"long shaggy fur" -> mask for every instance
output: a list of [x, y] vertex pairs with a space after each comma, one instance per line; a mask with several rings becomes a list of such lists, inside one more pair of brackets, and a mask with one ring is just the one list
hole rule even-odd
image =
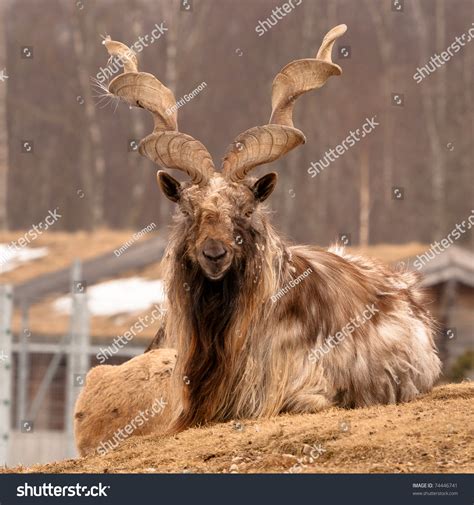
[[[440, 373], [440, 364], [434, 344], [434, 324], [416, 274], [396, 271], [374, 260], [349, 255], [337, 248], [327, 250], [306, 246], [288, 246], [268, 223], [264, 207], [258, 203], [246, 219], [242, 212], [252, 201], [251, 185], [233, 185], [216, 176], [207, 188], [185, 187], [180, 205], [183, 213], [177, 215], [164, 261], [168, 300], [166, 318], [148, 352], [118, 367], [98, 366], [91, 371], [76, 406], [75, 427], [77, 445], [82, 455], [95, 451], [141, 410], [147, 409], [159, 392], [168, 402], [164, 413], [132, 433], [136, 435], [154, 432], [171, 433], [210, 422], [273, 416], [283, 412], [311, 413], [333, 405], [349, 408], [405, 401], [430, 390]], [[207, 236], [217, 237], [232, 249], [233, 261], [221, 280], [210, 280], [197, 260], [198, 244]], [[344, 329], [348, 330], [340, 341], [333, 340]], [[177, 351], [155, 347], [174, 347]], [[370, 316], [360, 321], [362, 313]]]
[[[217, 180], [206, 195], [201, 195], [201, 204], [218, 217], [212, 226], [214, 235], [220, 231], [219, 219], [232, 221], [233, 232], [240, 240], [226, 243], [235, 249], [235, 259], [228, 273], [219, 281], [210, 281], [195, 261], [192, 244], [206, 226], [198, 219], [188, 226], [184, 217], [178, 218], [168, 249], [166, 265], [169, 304], [166, 327], [167, 342], [178, 347], [178, 358], [173, 383], [176, 422], [174, 429], [229, 419], [273, 416], [281, 412], [314, 412], [331, 405], [353, 407], [409, 400], [430, 389], [440, 373], [440, 364], [433, 341], [434, 326], [416, 275], [395, 271], [373, 260], [350, 256], [337, 249], [328, 251], [306, 246], [288, 246], [269, 225], [262, 209], [255, 213], [250, 223], [244, 223], [228, 209], [231, 189]], [[337, 333], [369, 306], [377, 308], [374, 315], [316, 361], [310, 359], [311, 351], [325, 345], [328, 338]], [[271, 297], [309, 269], [311, 273], [275, 302]]]
[[[176, 130], [176, 116], [165, 114], [166, 107], [175, 103], [174, 94], [150, 74], [137, 72], [137, 61], [129, 58], [122, 75], [115, 78], [109, 86], [110, 92], [135, 105], [148, 109], [154, 115], [155, 131], [141, 142], [140, 152], [161, 165], [186, 172], [192, 183], [182, 184], [165, 172], [158, 172], [158, 183], [168, 198], [179, 205], [180, 213], [177, 217], [165, 259], [168, 307], [164, 330], [154, 340], [177, 349], [178, 355], [170, 386], [171, 431], [215, 421], [272, 416], [282, 412], [314, 412], [331, 405], [350, 407], [410, 400], [418, 394], [429, 390], [441, 371], [433, 340], [433, 325], [416, 275], [394, 271], [374, 261], [347, 255], [342, 251], [287, 245], [268, 223], [262, 203], [272, 192], [278, 176], [269, 174], [257, 180], [246, 177], [255, 167], [279, 158], [304, 141], [304, 135], [293, 126], [292, 113], [296, 98], [309, 90], [321, 87], [331, 75], [341, 75], [340, 67], [332, 63], [331, 52], [336, 39], [346, 31], [346, 25], [339, 25], [327, 33], [315, 58], [294, 61], [282, 69], [273, 83], [271, 124], [252, 128], [238, 137], [228, 150], [220, 172], [215, 171], [210, 155], [202, 144]], [[128, 53], [128, 48], [119, 42], [106, 39], [105, 44], [111, 56]]]

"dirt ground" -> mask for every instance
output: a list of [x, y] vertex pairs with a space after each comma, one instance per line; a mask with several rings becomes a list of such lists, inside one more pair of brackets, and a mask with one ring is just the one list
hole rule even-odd
[[314, 415], [284, 415], [268, 420], [233, 422], [188, 430], [174, 437], [147, 436], [130, 438], [114, 451], [105, 455], [69, 460], [30, 468], [16, 467], [5, 471], [28, 473], [118, 473], [126, 472], [149, 473], [283, 473], [413, 473], [417, 472], [450, 473], [474, 473], [474, 427], [472, 420], [474, 401], [474, 384], [469, 381], [459, 384], [438, 386], [433, 392], [410, 403], [398, 405], [378, 406], [355, 410], [331, 409]]

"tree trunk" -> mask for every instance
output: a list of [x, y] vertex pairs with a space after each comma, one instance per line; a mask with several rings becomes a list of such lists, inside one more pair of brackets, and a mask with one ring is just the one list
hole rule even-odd
[[104, 195], [105, 161], [102, 148], [102, 137], [96, 115], [96, 109], [93, 101], [87, 64], [87, 59], [86, 48], [84, 42], [87, 36], [84, 32], [81, 26], [81, 16], [85, 16], [86, 9], [82, 10], [77, 9], [72, 3], [72, 31], [73, 45], [76, 56], [77, 66], [77, 73], [79, 84], [78, 88], [84, 100], [85, 113], [86, 117], [86, 131], [88, 139], [88, 143], [91, 155], [92, 167], [86, 166], [81, 167], [85, 181], [85, 197], [91, 200], [92, 220], [92, 227], [96, 228], [104, 225]]
[[[337, 240], [340, 233], [345, 233], [349, 230], [341, 229], [335, 230], [335, 224], [339, 222], [340, 210], [338, 205], [334, 205], [336, 199], [334, 197], [340, 189], [337, 173], [330, 164], [328, 168], [316, 177], [326, 178], [325, 184], [326, 188], [323, 197], [325, 201], [324, 223], [327, 223], [328, 230], [334, 230], [338, 233], [332, 233], [326, 230], [327, 238], [326, 242], [333, 243]], [[325, 152], [328, 147], [334, 147], [334, 132], [336, 132], [337, 116], [334, 106], [325, 107], [326, 111], [327, 123], [326, 131], [328, 132], [326, 136]], [[333, 27], [338, 24], [337, 13], [337, 0], [335, 0], [327, 4], [327, 27]], [[333, 51], [336, 52], [337, 45]], [[336, 58], [335, 53], [332, 57]]]
[[[178, 70], [177, 61], [178, 51], [179, 9], [179, 3], [174, 0], [171, 0], [166, 12], [168, 31], [166, 35], [166, 73], [164, 83], [173, 93], [177, 101], [179, 97], [177, 94]], [[162, 224], [168, 222], [168, 216], [170, 213], [170, 204], [168, 199], [160, 195], [160, 219]], [[179, 110], [178, 112], [178, 120], [179, 118]]]
[[398, 91], [393, 89], [393, 50], [391, 40], [391, 21], [394, 14], [391, 12], [387, 12], [387, 22], [384, 21], [384, 9], [390, 9], [390, 4], [385, 3], [381, 6], [373, 4], [370, 0], [366, 0], [367, 9], [371, 17], [373, 22], [379, 50], [382, 62], [383, 74], [383, 126], [383, 164], [382, 168], [383, 174], [383, 195], [385, 200], [391, 198], [391, 190], [393, 179], [393, 145], [394, 141], [393, 122], [391, 118], [392, 109], [391, 98], [391, 93]]
[[370, 190], [369, 183], [370, 185], [369, 168], [368, 153], [366, 149], [360, 149], [360, 159], [359, 163], [360, 167], [360, 215], [359, 238], [359, 245], [363, 247], [367, 246], [369, 243], [370, 207]]
[[[4, 78], [0, 83], [0, 230], [4, 230], [8, 228], [7, 213], [7, 198], [8, 176], [9, 161], [8, 156], [8, 139], [7, 116], [7, 93], [8, 79]], [[6, 68], [7, 53], [6, 40], [6, 20], [8, 3], [4, 1], [0, 1], [0, 25], [1, 29], [0, 38], [0, 72], [4, 70], [4, 74], [8, 75], [8, 71]]]
[[[421, 91], [421, 96], [425, 119], [425, 124], [431, 150], [432, 184], [432, 191], [434, 203], [434, 229], [435, 235], [439, 237], [443, 234], [445, 228], [444, 203], [445, 179], [443, 171], [444, 165], [444, 152], [437, 122], [437, 110], [432, 95], [431, 82], [424, 82], [419, 85], [424, 87]], [[426, 60], [428, 54], [430, 54], [428, 42], [428, 32], [425, 18], [418, 2], [414, 2], [413, 7], [414, 17], [420, 33], [420, 38], [421, 60]], [[446, 69], [440, 69], [436, 72], [442, 72]], [[425, 62], [421, 61], [421, 65]]]
[[[145, 203], [144, 197], [148, 179], [149, 172], [148, 165], [145, 159], [136, 152], [136, 156], [128, 156], [130, 165], [133, 164], [133, 172], [129, 173], [134, 180], [131, 192], [131, 200], [132, 204], [128, 216], [126, 216], [126, 226], [133, 227], [137, 225]], [[139, 141], [144, 138], [146, 134], [144, 126], [143, 115], [141, 110], [132, 110], [131, 119], [131, 126], [133, 138]], [[132, 22], [132, 26], [133, 40], [137, 40], [139, 36], [144, 34], [143, 15], [137, 15]], [[146, 11], [146, 6], [137, 1], [131, 4], [134, 11], [142, 13]], [[138, 55], [139, 60], [141, 55]]]

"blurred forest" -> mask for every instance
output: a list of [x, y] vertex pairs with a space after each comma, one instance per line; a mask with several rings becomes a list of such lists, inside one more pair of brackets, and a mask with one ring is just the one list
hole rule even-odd
[[[314, 57], [325, 33], [336, 24], [347, 23], [348, 31], [336, 44], [333, 60], [343, 67], [343, 76], [330, 79], [326, 86], [300, 98], [295, 108], [295, 125], [305, 133], [308, 142], [271, 166], [281, 175], [278, 187], [270, 202], [276, 224], [292, 239], [325, 245], [346, 233], [354, 244], [429, 242], [440, 239], [471, 213], [474, 193], [474, 41], [464, 47], [437, 70], [417, 84], [412, 75], [474, 25], [474, 0], [305, 0], [260, 37], [255, 30], [258, 23], [272, 16], [272, 9], [286, 2], [277, 0], [0, 0], [0, 68], [8, 78], [0, 79], [0, 228], [27, 229], [58, 206], [63, 216], [54, 229], [141, 228], [154, 221], [161, 230], [170, 222], [172, 206], [159, 192], [154, 178], [157, 167], [129, 147], [152, 130], [152, 119], [145, 111], [114, 103], [105, 106], [93, 81], [100, 67], [106, 67], [108, 56], [101, 40], [107, 35], [130, 45], [162, 22], [169, 30], [138, 55], [140, 69], [154, 74], [180, 98], [205, 81], [206, 88], [178, 110], [179, 129], [204, 142], [218, 165], [227, 147], [242, 130], [268, 122], [271, 108], [271, 82], [279, 70], [293, 59]], [[373, 115], [381, 125], [314, 178], [307, 174], [310, 163], [322, 159], [327, 149], [334, 148]], [[473, 245], [473, 233], [464, 234], [461, 243]], [[394, 198], [394, 188], [401, 188], [403, 199]], [[394, 94], [402, 97], [401, 103], [394, 102]]]

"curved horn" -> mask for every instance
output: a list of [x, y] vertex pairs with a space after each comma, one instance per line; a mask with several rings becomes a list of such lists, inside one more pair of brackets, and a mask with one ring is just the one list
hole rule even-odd
[[107, 38], [104, 43], [111, 57], [116, 56], [122, 61], [124, 68], [124, 73], [114, 78], [109, 84], [109, 91], [129, 104], [146, 109], [152, 114], [154, 121], [154, 128], [153, 133], [144, 138], [139, 145], [139, 152], [154, 162], [166, 168], [181, 170], [189, 175], [193, 184], [206, 184], [214, 171], [214, 165], [211, 157], [204, 145], [190, 136], [178, 131], [177, 122], [177, 109], [174, 94], [153, 75], [145, 72], [139, 72], [137, 60], [135, 53], [125, 45], [120, 42]]
[[341, 75], [342, 69], [331, 61], [331, 53], [335, 40], [347, 31], [346, 25], [338, 25], [327, 33], [315, 58], [309, 59], [296, 60], [288, 64], [278, 73], [273, 82], [272, 91], [272, 111], [269, 124], [252, 128], [239, 135], [234, 142], [228, 149], [223, 161], [222, 168], [224, 176], [235, 182], [242, 181], [252, 169], [262, 164], [271, 162], [283, 156], [297, 146], [304, 143], [306, 139], [303, 133], [293, 125], [293, 109], [296, 99], [305, 92], [322, 87], [331, 75]]

